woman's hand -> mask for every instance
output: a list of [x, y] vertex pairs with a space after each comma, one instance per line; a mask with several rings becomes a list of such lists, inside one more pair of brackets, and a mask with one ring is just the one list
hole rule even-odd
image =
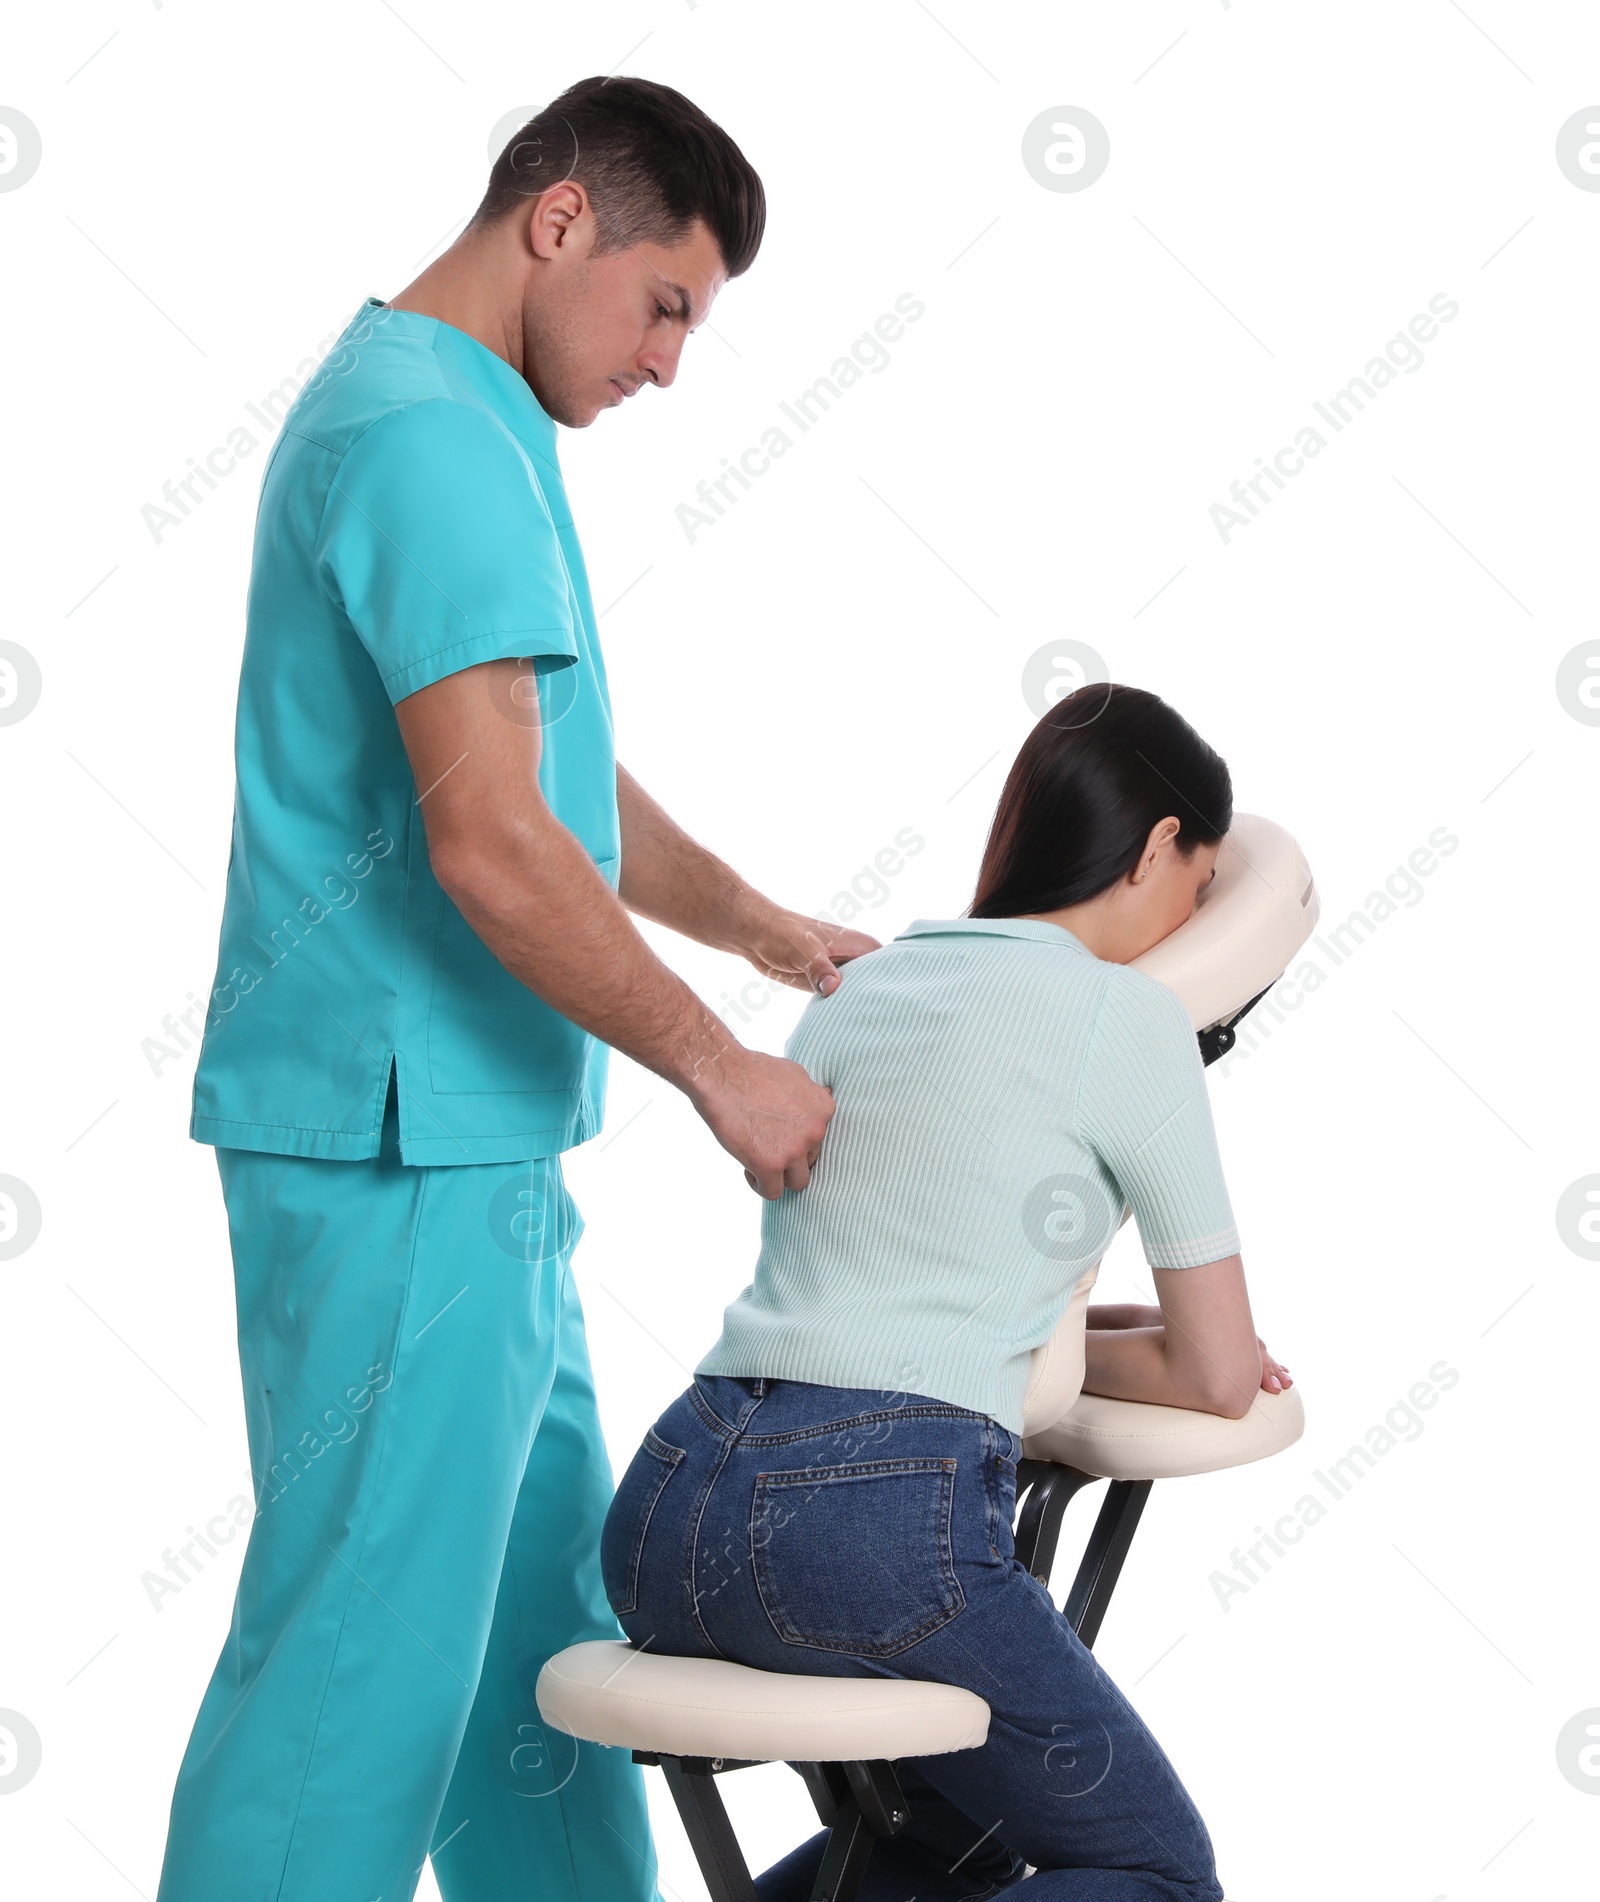
[[1288, 1368], [1273, 1358], [1267, 1349], [1264, 1341], [1257, 1337], [1261, 1354], [1262, 1368], [1261, 1388], [1265, 1391], [1277, 1393], [1293, 1385]]

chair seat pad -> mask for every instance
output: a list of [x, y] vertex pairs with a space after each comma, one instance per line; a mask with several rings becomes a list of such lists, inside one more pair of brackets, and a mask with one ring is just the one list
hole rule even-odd
[[662, 1656], [613, 1641], [589, 1641], [568, 1648], [545, 1663], [536, 1685], [537, 1702], [546, 1722], [568, 1734], [597, 1743], [683, 1756], [770, 1761], [887, 1760], [979, 1747], [986, 1741], [990, 1710], [982, 1698], [958, 1687], [929, 1682], [862, 1677], [820, 1677], [762, 1671], [727, 1661]]
[[1024, 1440], [1024, 1457], [1058, 1463], [1105, 1479], [1167, 1479], [1225, 1469], [1267, 1458], [1297, 1441], [1304, 1430], [1304, 1412], [1297, 1387], [1275, 1394], [1258, 1392], [1248, 1413], [1238, 1420], [1199, 1411], [1083, 1394], [1060, 1422]]

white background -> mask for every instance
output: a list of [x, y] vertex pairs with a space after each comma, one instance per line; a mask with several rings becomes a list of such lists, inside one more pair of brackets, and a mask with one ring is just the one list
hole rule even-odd
[[[1557, 697], [1560, 659], [1594, 637], [1596, 251], [1600, 201], [1557, 167], [1557, 128], [1600, 98], [1600, 19], [1579, 5], [1170, 3], [1082, 8], [893, 0], [787, 8], [675, 0], [556, 9], [433, 0], [241, 7], [107, 2], [31, 12], [10, 34], [2, 97], [41, 130], [38, 174], [0, 199], [7, 413], [0, 510], [12, 542], [0, 629], [43, 669], [37, 709], [0, 731], [7, 925], [0, 1168], [39, 1197], [42, 1233], [0, 1266], [5, 1466], [0, 1703], [38, 1728], [43, 1767], [0, 1803], [7, 1891], [22, 1897], [154, 1895], [173, 1774], [227, 1624], [240, 1543], [155, 1612], [139, 1580], [172, 1542], [249, 1487], [226, 1232], [212, 1153], [186, 1140], [192, 1053], [154, 1074], [141, 1043], [210, 983], [230, 832], [232, 719], [261, 447], [158, 542], [140, 515], [372, 295], [392, 296], [453, 237], [483, 189], [491, 128], [585, 74], [618, 69], [677, 84], [730, 129], [768, 184], [768, 240], [687, 349], [679, 382], [562, 441], [612, 678], [620, 756], [681, 822], [783, 903], [823, 909], [903, 826], [927, 840], [857, 920], [880, 937], [964, 908], [1002, 773], [1034, 718], [1020, 685], [1030, 655], [1070, 638], [1173, 701], [1230, 760], [1240, 808], [1273, 814], [1300, 837], [1337, 925], [1441, 826], [1460, 843], [1264, 1045], [1211, 1082], [1260, 1328], [1300, 1381], [1307, 1436], [1274, 1462], [1157, 1488], [1097, 1649], [1175, 1759], [1210, 1826], [1230, 1897], [1417, 1901], [1577, 1893], [1600, 1807], [1560, 1773], [1557, 1733], [1600, 1702], [1592, 1462], [1598, 1264], [1562, 1242], [1557, 1198], [1600, 1165], [1593, 1115], [1594, 798], [1600, 734]], [[760, 1206], [680, 1097], [616, 1059], [606, 1132], [568, 1159], [588, 1230], [577, 1257], [614, 1463], [683, 1384], [752, 1263]], [[673, 514], [908, 291], [927, 306], [890, 357], [692, 544]], [[1221, 1608], [1211, 1578], [1441, 1359], [1460, 1375], [1432, 1412], [1258, 1584]], [[1224, 541], [1207, 513], [1442, 292], [1460, 311], [1253, 523]], [[1021, 163], [1023, 129], [1056, 105], [1087, 108], [1110, 130], [1110, 166], [1083, 192], [1044, 190]], [[779, 1766], [725, 1782], [756, 1867], [812, 1826], [799, 1782]], [[715, 1003], [751, 971], [654, 930], [660, 951]], [[650, 1772], [665, 1891], [703, 1895], [675, 1816]], [[1101, 1276], [1106, 1298], [1150, 1298], [1129, 1231]], [[777, 1051], [804, 1000], [783, 993], [742, 1034]]]

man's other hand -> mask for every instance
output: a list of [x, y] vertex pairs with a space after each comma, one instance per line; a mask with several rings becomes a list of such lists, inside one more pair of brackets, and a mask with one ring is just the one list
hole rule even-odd
[[746, 1181], [765, 1199], [776, 1200], [786, 1188], [800, 1190], [807, 1186], [835, 1106], [831, 1091], [814, 1081], [801, 1065], [789, 1059], [754, 1052], [730, 1041], [720, 1055], [699, 1069], [685, 1091], [720, 1144], [745, 1166]]

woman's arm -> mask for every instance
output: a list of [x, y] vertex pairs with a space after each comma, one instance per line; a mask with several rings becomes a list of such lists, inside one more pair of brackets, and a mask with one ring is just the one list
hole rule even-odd
[[1123, 1329], [1162, 1325], [1163, 1317], [1159, 1307], [1134, 1303], [1102, 1303], [1089, 1305], [1085, 1311], [1085, 1324], [1088, 1329]]
[[1235, 1418], [1245, 1415], [1262, 1386], [1279, 1392], [1285, 1380], [1256, 1335], [1200, 1057], [1186, 1008], [1173, 992], [1143, 974], [1113, 965], [1080, 1077], [1075, 1113], [1077, 1128], [1133, 1211], [1156, 1288], [1160, 1324], [1087, 1328], [1085, 1391], [1129, 1400], [1185, 1407]]
[[1084, 1391], [1109, 1397], [1183, 1407], [1233, 1418], [1243, 1417], [1268, 1377], [1250, 1311], [1241, 1257], [1234, 1255], [1199, 1267], [1184, 1269], [1152, 1269], [1162, 1317], [1162, 1326], [1098, 1327], [1087, 1329]]

